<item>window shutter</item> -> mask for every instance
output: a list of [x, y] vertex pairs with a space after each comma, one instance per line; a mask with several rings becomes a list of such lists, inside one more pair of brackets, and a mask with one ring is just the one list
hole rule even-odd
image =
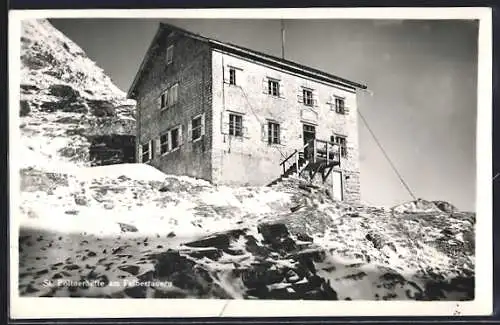
[[283, 124], [280, 124], [280, 144], [285, 145], [287, 144], [287, 129], [283, 127]]
[[160, 156], [161, 154], [161, 141], [160, 137], [158, 137], [155, 142], [156, 145], [154, 151], [155, 149], [155, 155]]
[[269, 141], [268, 140], [268, 123], [267, 121], [262, 124], [261, 125], [261, 140], [265, 142]]
[[167, 152], [170, 152], [172, 150], [171, 141], [171, 135], [169, 130], [166, 134], [167, 138]]
[[227, 84], [229, 84], [230, 80], [230, 75], [229, 68], [228, 66], [224, 66], [223, 69], [223, 82]]
[[150, 140], [149, 143], [149, 159], [152, 160], [155, 158], [155, 142], [154, 140]]
[[319, 105], [318, 95], [317, 91], [313, 91], [313, 105], [314, 107], [318, 107]]
[[179, 127], [179, 132], [178, 130], [179, 138], [179, 146], [182, 146], [183, 144], [183, 128], [182, 123]]
[[268, 83], [268, 79], [266, 78], [264, 78], [262, 82], [262, 86], [263, 92], [264, 94], [268, 94], [269, 92]]
[[304, 89], [300, 88], [298, 90], [297, 98], [299, 103], [303, 103], [303, 90]]
[[176, 103], [177, 101], [178, 103], [178, 88], [179, 88], [178, 84], [176, 84], [174, 85], [173, 94], [173, 98], [174, 96], [172, 104]]
[[222, 134], [229, 134], [229, 114], [227, 111], [223, 111], [222, 114]]
[[191, 119], [188, 123], [187, 141], [187, 142], [191, 142], [192, 140], [192, 121]]
[[205, 113], [203, 113], [201, 117], [201, 135], [204, 136], [205, 134]]
[[283, 81], [282, 80], [279, 84], [280, 89], [278, 90], [280, 91], [279, 95], [281, 95], [278, 97], [282, 98], [285, 98], [286, 94], [285, 86]]
[[160, 95], [157, 99], [157, 106], [160, 110], [163, 106], [162, 105], [162, 95]]
[[347, 115], [349, 114], [350, 110], [349, 106], [344, 106], [344, 114]]
[[136, 162], [138, 163], [142, 163], [142, 146], [140, 143], [137, 151], [137, 157]]

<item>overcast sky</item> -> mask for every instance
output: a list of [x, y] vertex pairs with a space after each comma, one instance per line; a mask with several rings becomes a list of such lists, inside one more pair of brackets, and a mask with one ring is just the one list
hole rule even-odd
[[[286, 20], [286, 55], [287, 59], [366, 84], [373, 94], [361, 93], [358, 100], [359, 108], [398, 169], [417, 197], [432, 200], [445, 200], [464, 210], [475, 210], [475, 145], [477, 88], [477, 43], [478, 23], [470, 21], [394, 21], [352, 20]], [[159, 20], [95, 19], [50, 20], [60, 30], [79, 45], [113, 80], [124, 91], [128, 90], [158, 25]], [[200, 34], [278, 56], [281, 54], [280, 20], [166, 20], [164, 21]], [[370, 204], [390, 206], [412, 200], [361, 121], [359, 121], [362, 199]]]

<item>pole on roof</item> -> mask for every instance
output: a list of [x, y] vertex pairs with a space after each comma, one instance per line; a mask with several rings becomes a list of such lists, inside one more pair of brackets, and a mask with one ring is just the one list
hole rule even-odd
[[285, 57], [285, 28], [284, 21], [282, 18], [281, 23], [281, 28], [282, 44], [281, 49], [282, 59], [286, 58]]

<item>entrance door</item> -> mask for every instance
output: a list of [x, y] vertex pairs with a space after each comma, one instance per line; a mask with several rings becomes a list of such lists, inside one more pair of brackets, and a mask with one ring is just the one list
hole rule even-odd
[[[308, 143], [310, 141], [314, 139], [315, 139], [316, 135], [315, 126], [307, 124], [303, 124], [303, 135], [304, 145]], [[312, 159], [312, 156], [314, 152], [313, 146], [314, 142], [313, 142], [306, 148], [305, 148], [304, 152], [305, 158], [309, 160]]]
[[304, 144], [305, 144], [311, 140], [315, 139], [316, 135], [315, 126], [307, 124], [303, 124], [303, 132]]
[[332, 181], [333, 185], [332, 192], [333, 198], [336, 200], [342, 201], [343, 199], [343, 192], [342, 173], [339, 171], [332, 171]]

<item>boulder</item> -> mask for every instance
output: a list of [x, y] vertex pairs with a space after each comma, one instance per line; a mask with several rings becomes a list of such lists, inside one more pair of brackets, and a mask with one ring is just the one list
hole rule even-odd
[[79, 92], [71, 87], [72, 86], [61, 84], [54, 84], [49, 86], [49, 94], [58, 97], [66, 99], [73, 99], [79, 97]]
[[25, 100], [21, 100], [20, 103], [20, 116], [26, 116], [31, 112], [31, 108], [30, 104], [26, 101]]

